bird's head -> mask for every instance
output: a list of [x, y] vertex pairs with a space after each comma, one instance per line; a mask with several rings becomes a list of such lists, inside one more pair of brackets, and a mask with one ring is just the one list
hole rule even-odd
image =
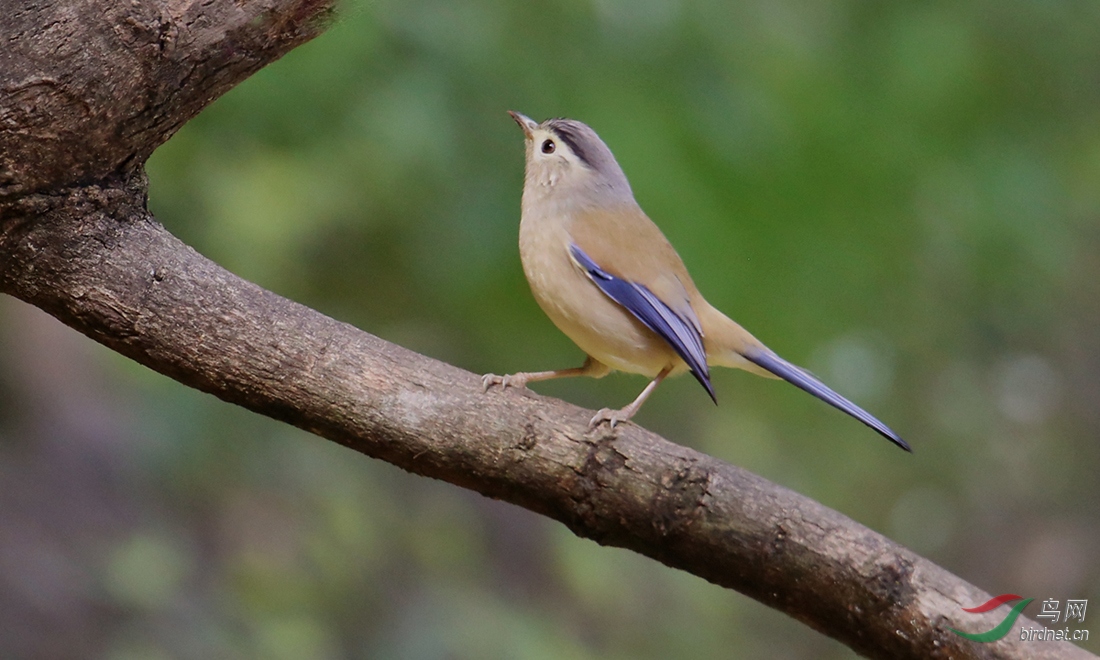
[[629, 183], [608, 147], [590, 127], [576, 120], [555, 118], [539, 123], [517, 112], [508, 112], [523, 131], [526, 139], [526, 165], [525, 194], [541, 198], [547, 197], [560, 202], [569, 200], [588, 205], [611, 204], [634, 200]]

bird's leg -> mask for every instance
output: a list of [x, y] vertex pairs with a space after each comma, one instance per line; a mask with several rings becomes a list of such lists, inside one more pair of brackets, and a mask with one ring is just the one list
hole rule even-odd
[[585, 376], [600, 378], [610, 373], [610, 368], [589, 356], [581, 367], [557, 370], [536, 372], [522, 372], [503, 376], [492, 374], [487, 374], [482, 377], [483, 386], [486, 391], [493, 385], [500, 385], [504, 387], [524, 387], [528, 383], [559, 378]]
[[671, 372], [672, 364], [662, 370], [643, 390], [632, 403], [619, 410], [614, 410], [607, 408], [603, 408], [592, 418], [589, 424], [590, 431], [605, 421], [609, 423], [609, 428], [614, 429], [617, 424], [631, 419], [659, 384]]

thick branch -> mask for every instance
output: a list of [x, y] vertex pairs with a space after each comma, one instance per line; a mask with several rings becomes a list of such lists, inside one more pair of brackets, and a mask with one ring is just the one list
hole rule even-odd
[[999, 613], [958, 620], [961, 608], [985, 601], [989, 595], [836, 512], [733, 466], [659, 438], [631, 424], [598, 438], [584, 434], [591, 412], [525, 391], [482, 391], [477, 376], [400, 348], [241, 280], [177, 241], [146, 211], [145, 156], [206, 103], [258, 68], [314, 34], [329, 5], [315, 0], [114, 2], [83, 1], [10, 8], [0, 26], [0, 41], [13, 45], [0, 58], [0, 290], [39, 306], [79, 331], [159, 372], [228, 401], [290, 423], [411, 471], [451, 482], [520, 505], [563, 522], [580, 536], [634, 550], [770, 604], [873, 658], [1053, 658], [1092, 657], [1071, 644], [1027, 644], [1008, 638], [993, 644], [974, 644], [946, 631], [947, 626], [984, 630], [999, 622]]
[[[136, 178], [118, 186], [77, 188], [64, 195], [33, 197], [36, 213], [6, 222], [0, 235], [1, 289], [42, 308], [100, 342], [183, 383], [308, 430], [415, 473], [442, 479], [528, 508], [565, 523], [579, 536], [634, 550], [774, 606], [869, 656], [884, 658], [1021, 658], [1090, 657], [1072, 645], [1023, 643], [1009, 638], [995, 644], [973, 644], [946, 630], [947, 626], [974, 629], [982, 619], [960, 612], [989, 596], [922, 558], [822, 505], [744, 471], [626, 424], [612, 435], [588, 436], [584, 431], [591, 412], [525, 391], [482, 391], [479, 377], [380, 340], [238, 278], [198, 254], [166, 232], [144, 209], [144, 180]], [[1004, 615], [996, 612], [984, 620], [990, 629]]]
[[203, 2], [195, 0], [167, 0], [136, 2], [75, 0], [53, 4], [4, 0], [0, 9], [0, 199], [80, 181], [98, 181], [118, 171], [142, 166], [152, 151], [207, 104], [268, 63], [321, 32], [334, 0], [266, 0], [243, 2]]

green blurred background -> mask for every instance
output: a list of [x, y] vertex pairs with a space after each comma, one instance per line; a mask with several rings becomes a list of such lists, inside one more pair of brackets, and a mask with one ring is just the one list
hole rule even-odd
[[[1100, 637], [1100, 9], [1096, 2], [680, 2], [609, 0], [530, 3], [383, 0], [345, 4], [336, 26], [222, 97], [158, 150], [149, 164], [152, 209], [164, 224], [201, 252], [244, 278], [399, 344], [482, 374], [576, 366], [583, 356], [539, 311], [523, 278], [516, 246], [523, 161], [521, 134], [504, 111], [577, 118], [593, 126], [616, 153], [642, 205], [673, 241], [708, 299], [789, 359], [807, 367], [897, 429], [916, 449], [908, 456], [859, 424], [787, 385], [724, 370], [715, 374], [718, 408], [690, 377], [664, 384], [636, 418], [640, 424], [810, 496], [909, 547], [984, 589], [1042, 599], [1090, 598], [1095, 609], [1081, 625]], [[0, 309], [0, 658], [849, 658], [847, 648], [756, 602], [622, 550], [599, 547], [532, 513], [394, 468], [193, 391], [116, 356], [26, 305], [4, 297]], [[589, 407], [625, 405], [646, 381], [617, 374], [603, 380], [541, 383], [535, 389]]]

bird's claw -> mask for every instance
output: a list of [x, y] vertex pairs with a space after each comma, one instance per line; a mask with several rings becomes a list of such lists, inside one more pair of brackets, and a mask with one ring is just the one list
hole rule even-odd
[[622, 410], [615, 410], [608, 408], [602, 408], [592, 418], [589, 423], [589, 431], [595, 431], [602, 423], [607, 422], [609, 430], [614, 430], [617, 425], [630, 419], [630, 415], [628, 411]]
[[486, 374], [482, 376], [483, 391], [488, 391], [494, 385], [499, 385], [503, 388], [514, 387], [524, 387], [526, 383], [526, 378], [520, 378], [518, 374], [506, 375]]

